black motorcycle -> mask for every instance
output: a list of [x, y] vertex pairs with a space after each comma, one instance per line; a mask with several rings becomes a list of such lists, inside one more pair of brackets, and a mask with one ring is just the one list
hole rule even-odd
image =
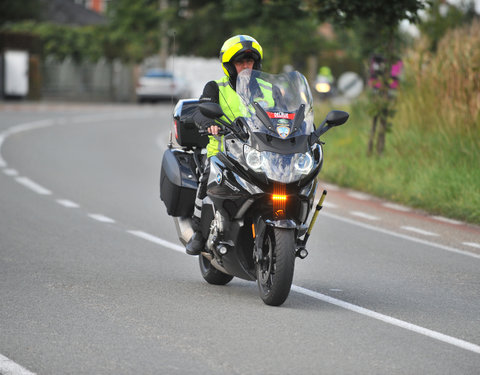
[[[200, 103], [195, 100], [183, 100], [178, 102], [174, 112], [175, 137], [180, 147], [173, 147], [172, 141], [163, 156], [160, 183], [160, 196], [166, 206], [168, 214], [174, 218], [179, 238], [185, 245], [193, 234], [191, 222], [198, 180], [204, 164], [205, 153], [203, 149], [208, 141], [206, 135], [201, 135], [192, 120], [192, 114], [196, 107], [206, 116], [215, 120], [224, 127], [223, 151], [212, 157], [206, 197], [202, 203], [201, 230], [207, 240], [205, 248], [199, 257], [201, 274], [208, 283], [225, 286], [234, 276], [248, 280], [257, 281], [261, 298], [268, 305], [281, 305], [287, 298], [291, 287], [296, 256], [303, 259], [307, 256], [306, 243], [327, 191], [324, 191], [307, 226], [307, 222], [313, 209], [317, 183], [316, 178], [321, 169], [323, 161], [322, 143], [318, 138], [330, 128], [345, 123], [350, 115], [342, 111], [331, 111], [319, 127], [315, 128], [313, 121], [313, 102], [307, 79], [298, 72], [273, 75], [244, 69], [237, 77], [237, 90], [243, 116], [230, 120], [216, 103]], [[267, 101], [265, 97], [266, 90], [271, 90], [273, 96]]]

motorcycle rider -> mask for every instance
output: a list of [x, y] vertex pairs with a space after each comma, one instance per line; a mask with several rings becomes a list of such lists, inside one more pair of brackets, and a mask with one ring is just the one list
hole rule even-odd
[[[236, 83], [238, 74], [245, 69], [261, 70], [261, 65], [263, 57], [263, 50], [259, 43], [252, 37], [247, 35], [237, 35], [225, 41], [220, 51], [220, 58], [225, 76], [219, 80], [207, 82], [200, 98], [200, 102], [214, 102], [219, 104], [224, 112], [232, 120], [242, 115], [240, 101], [236, 91]], [[190, 255], [199, 255], [204, 248], [206, 240], [203, 236], [200, 227], [200, 222], [202, 203], [206, 195], [208, 178], [210, 170], [210, 158], [222, 150], [222, 136], [218, 135], [220, 128], [215, 121], [206, 117], [197, 109], [192, 117], [198, 127], [209, 132], [209, 142], [207, 146], [207, 159], [204, 170], [200, 178], [195, 204], [193, 218], [193, 226], [194, 234], [186, 246], [186, 252]], [[272, 86], [260, 84], [254, 79], [257, 87], [256, 94], [262, 99], [268, 101], [272, 100]]]

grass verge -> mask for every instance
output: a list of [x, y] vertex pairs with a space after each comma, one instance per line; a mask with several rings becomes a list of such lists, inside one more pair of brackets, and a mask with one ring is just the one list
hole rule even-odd
[[[350, 119], [345, 125], [332, 129], [323, 136], [325, 158], [321, 178], [336, 184], [370, 193], [377, 196], [409, 206], [425, 210], [430, 213], [458, 219], [480, 225], [480, 148], [478, 142], [480, 134], [475, 138], [465, 134], [448, 135], [443, 132], [430, 131], [414, 126], [404, 126], [396, 120], [391, 132], [387, 134], [386, 149], [383, 156], [367, 156], [367, 147], [371, 123], [371, 119], [364, 110], [364, 105], [360, 101], [351, 106], [335, 107], [350, 112]], [[323, 118], [330, 108], [324, 104], [316, 108], [317, 118]]]

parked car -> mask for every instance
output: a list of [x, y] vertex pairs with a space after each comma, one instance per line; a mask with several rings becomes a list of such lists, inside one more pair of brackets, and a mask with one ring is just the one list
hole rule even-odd
[[150, 69], [142, 76], [141, 76], [137, 84], [136, 93], [138, 103], [139, 102], [152, 101], [174, 98], [172, 99], [177, 100], [184, 98], [188, 98], [190, 95], [190, 88], [188, 82], [182, 78], [176, 76], [172, 73], [168, 71], [157, 69]]

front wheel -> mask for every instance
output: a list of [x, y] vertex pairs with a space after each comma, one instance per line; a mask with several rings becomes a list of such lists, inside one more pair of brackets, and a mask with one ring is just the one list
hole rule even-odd
[[290, 291], [294, 273], [295, 255], [295, 233], [293, 229], [288, 229], [271, 227], [267, 227], [262, 248], [263, 258], [260, 262], [256, 264], [256, 273], [260, 296], [266, 305], [278, 306], [284, 303], [287, 298]]
[[199, 255], [199, 264], [201, 273], [203, 277], [209, 284], [218, 285], [225, 285], [230, 282], [233, 278], [233, 276], [226, 274], [215, 268], [207, 258], [202, 255]]

